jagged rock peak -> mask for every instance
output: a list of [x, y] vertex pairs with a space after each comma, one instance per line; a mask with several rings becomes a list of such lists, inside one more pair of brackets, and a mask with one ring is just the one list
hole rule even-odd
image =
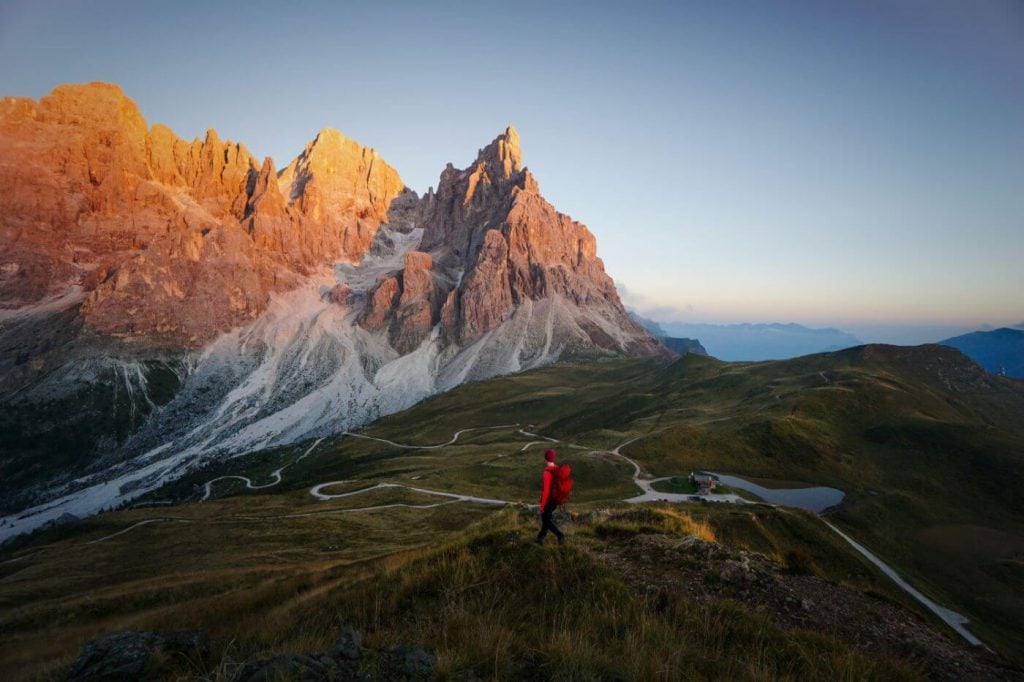
[[272, 157], [266, 156], [263, 161], [260, 171], [261, 178], [265, 176], [276, 178], [277, 172]]
[[67, 83], [57, 85], [51, 92], [49, 96], [61, 98], [66, 96], [70, 93], [82, 94], [85, 93], [91, 93], [94, 95], [102, 95], [113, 96], [120, 98], [129, 99], [118, 84], [104, 81], [93, 81], [85, 83]]
[[477, 162], [486, 164], [492, 176], [508, 178], [522, 170], [523, 168], [519, 134], [514, 127], [510, 125], [487, 146], [478, 152]]
[[255, 318], [265, 310], [271, 293], [292, 288], [300, 276], [339, 259], [357, 263], [367, 252], [394, 199], [406, 189], [398, 174], [375, 152], [331, 129], [324, 129], [280, 175], [270, 160], [261, 163], [242, 144], [223, 138], [213, 129], [187, 142], [163, 125], [148, 126], [137, 105], [116, 85], [103, 83], [61, 85], [39, 100], [11, 97], [0, 100], [0, 246], [6, 270], [0, 272], [0, 307], [21, 307], [80, 285], [88, 297], [79, 311], [89, 329], [119, 337], [137, 337], [174, 346], [198, 347], [226, 330]]
[[278, 181], [291, 206], [301, 213], [306, 225], [315, 225], [317, 229], [304, 231], [305, 249], [311, 258], [320, 262], [338, 257], [356, 263], [368, 252], [379, 225], [386, 221], [391, 201], [405, 190], [405, 186], [396, 170], [389, 165], [371, 148], [363, 146], [334, 129], [328, 127], [322, 129], [297, 157], [279, 174]]
[[339, 146], [351, 140], [337, 129], [329, 126], [320, 129], [315, 137], [307, 146], [311, 148], [319, 144], [331, 146]]
[[247, 218], [258, 206], [264, 209], [271, 208], [277, 214], [283, 214], [285, 210], [285, 202], [277, 183], [277, 172], [272, 158], [268, 156], [264, 160], [256, 177], [250, 196], [246, 214]]
[[[119, 85], [96, 81], [82, 84], [64, 84], [57, 86], [50, 94], [40, 98], [39, 105], [42, 119], [65, 125], [79, 125], [84, 124], [105, 129], [121, 127], [137, 132], [141, 129], [144, 134], [146, 125], [137, 104], [123, 93]], [[16, 98], [28, 102], [32, 101]]]
[[335, 128], [328, 126], [320, 129], [315, 137], [306, 147], [306, 153], [332, 153], [338, 150], [348, 148], [358, 149], [363, 156], [372, 157], [380, 156], [374, 148], [362, 145]]

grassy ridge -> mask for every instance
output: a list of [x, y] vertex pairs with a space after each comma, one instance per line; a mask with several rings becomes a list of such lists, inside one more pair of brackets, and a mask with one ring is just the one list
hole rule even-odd
[[[956, 351], [936, 346], [909, 348], [870, 346], [777, 362], [729, 363], [690, 354], [669, 366], [642, 360], [563, 366], [463, 386], [372, 425], [365, 433], [404, 443], [443, 443], [458, 429], [514, 423], [534, 425], [526, 430], [603, 450], [640, 436], [623, 451], [653, 476], [674, 476], [705, 468], [736, 474], [838, 487], [848, 494], [833, 520], [913, 580], [926, 594], [972, 618], [974, 631], [1005, 654], [1024, 659], [1024, 563], [1019, 549], [1024, 531], [1024, 383], [987, 375]], [[318, 452], [289, 471], [283, 486], [299, 488], [337, 477], [416, 482], [421, 486], [531, 502], [535, 494], [537, 450], [519, 451], [529, 439], [510, 430], [472, 432], [455, 445], [439, 450], [402, 450], [371, 441], [343, 438], [325, 441]], [[629, 468], [622, 460], [559, 447], [578, 471], [580, 501], [610, 502], [633, 494]], [[994, 551], [976, 552], [969, 538], [994, 532], [1004, 539]], [[975, 529], [960, 542], [934, 543], [935, 534], [948, 527]]]
[[[690, 602], [676, 591], [640, 595], [604, 564], [595, 560], [584, 548], [596, 539], [577, 536], [577, 545], [553, 551], [514, 542], [517, 531], [532, 532], [532, 526], [520, 530], [517, 516], [508, 515], [492, 529], [406, 563], [399, 568], [370, 581], [359, 596], [346, 592], [338, 607], [373, 637], [388, 642], [421, 641], [438, 651], [442, 675], [467, 670], [495, 679], [915, 679], [909, 668], [894, 660], [867, 658], [834, 639], [808, 632], [783, 630], [728, 600], [704, 606]], [[707, 525], [703, 533], [714, 536]], [[691, 519], [686, 530], [695, 529]]]
[[[215, 667], [216, 661], [323, 649], [331, 643], [342, 623], [354, 623], [375, 647], [407, 642], [425, 645], [437, 652], [442, 676], [471, 669], [484, 678], [592, 677], [640, 679], [728, 678], [737, 679], [913, 679], [905, 663], [895, 658], [869, 659], [848, 645], [822, 635], [785, 630], [733, 603], [697, 604], [674, 592], [652, 595], [634, 590], [592, 554], [612, 538], [639, 532], [697, 536], [763, 551], [785, 563], [796, 549], [804, 552], [803, 569], [881, 595], [889, 586], [806, 514], [783, 510], [712, 507], [689, 514], [657, 510], [637, 520], [590, 527], [569, 526], [571, 547], [544, 550], [526, 541], [536, 529], [532, 515], [457, 504], [431, 509], [277, 518], [276, 513], [293, 507], [291, 496], [260, 495], [180, 508], [177, 521], [150, 524], [99, 544], [84, 544], [146, 516], [141, 511], [111, 513], [54, 533], [22, 561], [1, 564], [0, 659], [8, 680], [59, 677], [85, 641], [109, 630], [199, 627], [209, 631], [217, 643], [213, 663], [189, 662], [178, 672], [190, 677]], [[366, 503], [384, 502], [384, 493]]]
[[[286, 634], [296, 646], [312, 635], [292, 627], [292, 616], [282, 620], [281, 610], [303, 611], [326, 590], [352, 583], [379, 569], [381, 558], [443, 540], [491, 511], [477, 506], [452, 505], [426, 510], [393, 509], [375, 513], [329, 513], [328, 509], [349, 508], [340, 501], [321, 506], [319, 514], [295, 517], [297, 502], [292, 495], [237, 497], [159, 511], [159, 517], [176, 519], [147, 524], [118, 537], [94, 544], [88, 543], [155, 516], [151, 509], [103, 514], [73, 526], [48, 532], [36, 545], [0, 565], [0, 667], [5, 679], [29, 679], [39, 675], [60, 675], [86, 641], [113, 630], [203, 628], [232, 645], [235, 657], [269, 649]], [[393, 495], [384, 492], [363, 503], [387, 503], [396, 501]]]
[[[539, 634], [520, 630], [534, 621], [532, 584], [490, 626], [467, 615], [487, 605], [485, 589], [471, 579], [492, 568], [504, 577], [558, 569], [604, 586], [591, 594], [575, 581], [571, 586], [597, 605], [616, 590], [593, 557], [572, 551], [552, 556], [497, 541], [519, 523], [487, 508], [453, 503], [427, 510], [339, 511], [380, 504], [431, 504], [440, 498], [391, 489], [327, 502], [314, 501], [307, 488], [326, 481], [349, 480], [329, 491], [341, 492], [383, 481], [534, 503], [542, 444], [510, 427], [470, 432], [445, 448], [412, 450], [348, 436], [325, 439], [308, 457], [288, 467], [280, 486], [252, 492], [233, 480], [215, 483], [213, 500], [198, 505], [116, 512], [43, 534], [1, 558], [0, 592], [0, 660], [27, 671], [61, 670], [84, 640], [115, 629], [201, 626], [230, 641], [237, 656], [315, 650], [328, 644], [342, 619], [357, 620], [372, 638], [419, 639], [437, 649], [449, 671], [468, 665], [484, 676], [511, 671], [553, 672], [557, 653], [570, 641], [554, 621]], [[443, 444], [459, 429], [510, 424], [584, 447], [555, 446], [576, 471], [578, 509], [608, 506], [636, 493], [630, 465], [601, 451], [640, 437], [623, 451], [652, 476], [674, 476], [698, 469], [839, 487], [848, 495], [832, 519], [902, 572], [931, 597], [973, 618], [972, 630], [1011, 658], [1024, 650], [1022, 483], [1024, 386], [983, 374], [954, 351], [864, 348], [782, 362], [729, 364], [690, 355], [669, 366], [641, 359], [561, 367], [467, 385], [375, 423], [363, 433], [409, 444]], [[785, 510], [691, 507], [695, 520], [709, 524], [718, 539], [915, 609], [916, 605], [809, 515]], [[749, 678], [818, 676], [860, 679], [904, 674], [899, 661], [865, 661], [833, 641], [805, 639], [722, 605], [701, 613], [746, 646], [736, 667], [716, 654], [716, 640], [687, 639], [684, 650], [713, 662], [701, 674]], [[609, 640], [626, 623], [652, 634], [636, 644], [675, 674], [683, 663], [660, 649], [668, 633], [703, 628], [680, 605], [652, 615], [636, 594], [595, 617], [595, 631], [579, 634], [582, 650], [593, 654], [592, 674], [659, 674]], [[311, 446], [311, 442], [218, 464], [152, 494], [149, 499], [199, 500], [206, 479], [241, 472], [260, 484]], [[454, 630], [439, 627], [436, 613], [460, 589], [463, 624]], [[160, 514], [188, 519], [153, 523], [93, 546], [85, 543]], [[411, 595], [439, 580], [444, 589], [420, 609]], [[492, 525], [458, 538], [467, 525], [480, 519]], [[818, 669], [794, 651], [834, 662]], [[469, 634], [489, 628], [485, 646], [474, 644]], [[370, 583], [377, 597], [363, 603]]]

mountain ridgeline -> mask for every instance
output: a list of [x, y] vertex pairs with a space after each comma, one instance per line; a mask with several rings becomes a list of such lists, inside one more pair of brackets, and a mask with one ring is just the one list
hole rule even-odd
[[1024, 378], [1024, 329], [1000, 328], [995, 330], [974, 332], [940, 341], [941, 345], [949, 346], [959, 350], [990, 372], [1012, 377]]
[[709, 354], [717, 358], [728, 361], [757, 361], [786, 359], [816, 353], [839, 350], [860, 345], [861, 341], [852, 334], [833, 328], [811, 328], [792, 323], [786, 324], [729, 324], [725, 325], [677, 322], [665, 322], [660, 325], [666, 330], [666, 335], [698, 338]]
[[511, 126], [484, 148], [465, 169], [446, 166], [435, 190], [420, 198], [378, 154], [326, 127], [282, 170], [210, 129], [202, 140], [185, 141], [163, 125], [150, 126], [116, 85], [62, 85], [42, 99], [6, 98], [0, 102], [0, 423], [8, 444], [0, 468], [0, 509], [7, 513], [58, 500], [28, 514], [40, 524], [60, 513], [87, 514], [153, 488], [213, 456], [235, 454], [344, 431], [464, 382], [571, 359], [672, 354], [626, 314], [587, 228], [551, 207], [523, 162], [518, 134]]

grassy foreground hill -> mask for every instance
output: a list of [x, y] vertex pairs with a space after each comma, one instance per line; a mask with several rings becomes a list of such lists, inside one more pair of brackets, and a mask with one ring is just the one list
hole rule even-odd
[[[0, 554], [0, 668], [20, 679], [61, 675], [86, 640], [117, 630], [203, 627], [216, 641], [212, 660], [179, 661], [181, 675], [224, 677], [226, 661], [324, 649], [345, 622], [359, 628], [370, 643], [424, 645], [438, 655], [435, 671], [442, 676], [602, 678], [786, 678], [854, 679], [942, 676], [927, 660], [997, 678], [998, 665], [965, 647], [810, 513], [760, 506], [685, 505], [641, 511], [620, 501], [637, 494], [631, 463], [611, 452], [618, 448], [651, 476], [681, 475], [696, 469], [841, 488], [848, 494], [829, 519], [907, 576], [923, 593], [971, 618], [970, 629], [1006, 658], [1020, 662], [1024, 643], [1024, 384], [986, 374], [953, 349], [870, 346], [779, 362], [730, 364], [691, 354], [670, 365], [638, 360], [558, 367], [467, 385], [380, 421], [361, 433], [240, 457], [191, 475], [139, 501], [150, 506], [110, 513], [38, 534]], [[577, 486], [572, 544], [557, 551], [528, 544], [533, 520], [518, 513], [410, 489], [534, 503], [539, 453], [551, 440], [574, 468]], [[877, 609], [890, 628], [879, 631], [849, 615]], [[756, 576], [735, 578], [731, 563], [745, 562]], [[850, 606], [829, 618], [824, 603]], [[333, 499], [316, 499], [309, 488], [334, 481], [319, 490]]]

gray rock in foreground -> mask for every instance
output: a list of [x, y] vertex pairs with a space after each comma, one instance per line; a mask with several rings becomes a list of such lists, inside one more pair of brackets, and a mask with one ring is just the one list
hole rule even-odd
[[209, 654], [209, 641], [205, 633], [199, 629], [167, 632], [133, 631], [115, 633], [93, 641], [85, 646], [82, 653], [73, 664], [67, 678], [69, 682], [88, 681], [120, 682], [142, 679], [153, 665], [174, 657], [201, 659]]

